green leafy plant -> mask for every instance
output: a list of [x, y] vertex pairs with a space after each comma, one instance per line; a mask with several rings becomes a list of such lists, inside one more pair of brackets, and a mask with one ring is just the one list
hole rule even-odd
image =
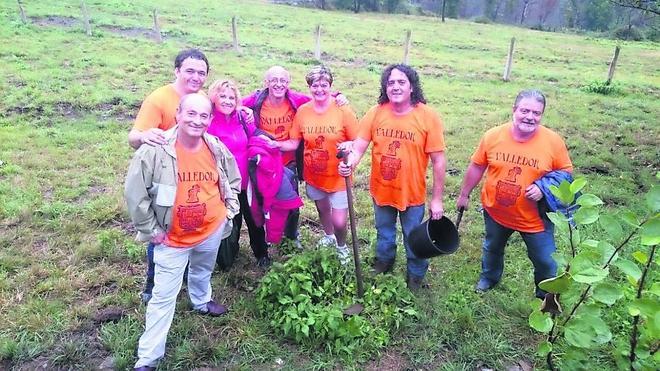
[[609, 84], [605, 81], [601, 81], [597, 80], [590, 83], [580, 88], [584, 91], [591, 93], [595, 93], [603, 95], [617, 95], [622, 93], [622, 90], [618, 84], [614, 83]]
[[284, 264], [276, 263], [263, 279], [257, 293], [257, 302], [261, 310], [270, 320], [270, 324], [286, 336], [301, 344], [317, 347], [325, 347], [327, 351], [346, 357], [353, 356], [356, 349], [364, 352], [385, 346], [389, 342], [391, 331], [399, 327], [406, 318], [417, 317], [412, 296], [401, 278], [390, 275], [380, 275], [366, 280], [365, 285], [366, 289], [361, 303], [365, 308], [359, 315], [345, 316], [342, 310], [357, 302], [355, 278], [345, 266], [341, 265], [332, 249], [320, 249], [306, 252], [293, 257]]
[[[548, 367], [552, 370], [557, 370], [556, 362], [560, 360], [562, 369], [583, 369], [590, 350], [609, 344], [615, 348], [614, 357], [618, 367], [632, 370], [657, 369], [660, 356], [657, 351], [660, 344], [660, 286], [654, 279], [656, 275], [651, 268], [657, 264], [656, 249], [660, 241], [660, 187], [653, 186], [646, 196], [646, 209], [641, 216], [630, 210], [622, 212], [618, 217], [601, 212], [599, 208], [603, 203], [599, 197], [588, 193], [576, 197], [586, 184], [586, 180], [579, 178], [572, 183], [564, 182], [550, 190], [565, 205], [578, 204], [579, 208], [575, 211], [570, 207], [562, 212], [547, 213], [555, 225], [565, 245], [570, 246], [566, 255], [558, 254], [557, 259], [564, 270], [554, 278], [543, 281], [538, 285], [548, 293], [539, 307], [538, 299], [533, 305], [533, 311], [529, 317], [529, 325], [539, 332], [547, 333], [547, 340], [539, 345], [539, 355], [545, 356]], [[624, 312], [630, 315], [628, 319], [613, 325], [606, 320], [610, 311], [614, 313]], [[627, 248], [638, 244], [637, 248], [628, 254]], [[648, 281], [655, 282], [648, 288]]]

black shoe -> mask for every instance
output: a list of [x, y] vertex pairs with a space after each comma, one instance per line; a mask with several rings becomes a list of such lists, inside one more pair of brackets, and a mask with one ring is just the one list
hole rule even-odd
[[411, 292], [416, 292], [423, 288], [429, 288], [428, 283], [426, 283], [423, 277], [416, 277], [409, 275], [407, 277], [407, 286]]
[[392, 271], [393, 267], [393, 262], [387, 263], [376, 259], [376, 260], [373, 266], [373, 274], [375, 275], [383, 273], [388, 273]]
[[475, 292], [480, 294], [485, 292], [493, 288], [496, 284], [492, 284], [488, 281], [484, 279], [480, 279], [476, 285], [475, 286]]
[[257, 266], [258, 267], [265, 270], [269, 268], [271, 266], [272, 262], [272, 260], [268, 257], [270, 256], [264, 256], [260, 258], [259, 258], [256, 264]]

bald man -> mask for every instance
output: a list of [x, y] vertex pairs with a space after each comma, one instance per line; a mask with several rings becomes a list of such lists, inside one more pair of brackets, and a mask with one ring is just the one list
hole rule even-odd
[[212, 105], [207, 97], [196, 93], [183, 96], [176, 112], [176, 126], [162, 133], [165, 144], [156, 146], [144, 145], [137, 150], [131, 162], [125, 183], [125, 196], [129, 212], [140, 240], [154, 243], [155, 281], [152, 297], [147, 306], [145, 330], [139, 341], [136, 370], [155, 370], [159, 361], [164, 355], [167, 335], [173, 319], [177, 296], [182, 284], [185, 267], [189, 264], [188, 282], [187, 286], [193, 310], [203, 315], [218, 316], [226, 313], [228, 308], [213, 301], [210, 280], [215, 264], [220, 242], [231, 230], [231, 219], [238, 213], [241, 182], [240, 174], [234, 158], [226, 147], [216, 137], [206, 133], [212, 117]]
[[[310, 101], [311, 97], [302, 93], [289, 89], [291, 78], [289, 72], [281, 66], [272, 66], [266, 71], [263, 82], [264, 90], [258, 90], [243, 99], [243, 105], [252, 109], [257, 127], [267, 132], [277, 141], [285, 141], [289, 139], [289, 133], [297, 110], [301, 105]], [[283, 164], [301, 176], [302, 172], [302, 143], [297, 150], [283, 152]], [[296, 208], [289, 217], [285, 230], [285, 237], [295, 241], [300, 249], [300, 244], [298, 240], [298, 228], [299, 212]], [[347, 99], [339, 92], [332, 93], [340, 106], [348, 103]]]

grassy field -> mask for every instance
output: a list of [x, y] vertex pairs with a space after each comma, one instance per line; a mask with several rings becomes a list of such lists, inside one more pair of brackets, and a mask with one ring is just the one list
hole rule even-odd
[[[434, 18], [343, 13], [271, 5], [263, 1], [217, 1], [211, 2], [88, 0], [94, 34], [87, 38], [81, 25], [79, 1], [24, 1], [29, 24], [21, 24], [15, 1], [0, 3], [0, 62], [2, 66], [0, 112], [0, 369], [79, 369], [85, 367], [131, 368], [138, 337], [143, 329], [144, 309], [137, 296], [143, 285], [143, 246], [133, 241], [133, 232], [122, 199], [124, 177], [131, 154], [125, 138], [144, 95], [173, 79], [172, 59], [182, 47], [198, 47], [207, 53], [212, 68], [208, 83], [225, 75], [236, 79], [245, 94], [259, 87], [263, 72], [274, 63], [286, 66], [293, 74], [292, 88], [305, 91], [303, 75], [313, 64], [313, 29], [321, 23], [323, 59], [335, 72], [335, 88], [345, 93], [359, 116], [376, 102], [380, 72], [385, 65], [402, 60], [405, 31], [414, 30], [410, 63], [420, 71], [427, 100], [444, 117], [448, 162], [445, 208], [451, 217], [464, 169], [483, 131], [510, 118], [512, 100], [521, 88], [538, 87], [549, 95], [545, 123], [565, 137], [577, 172], [588, 179], [590, 191], [601, 196], [609, 209], [636, 208], [660, 167], [660, 46], [650, 43], [623, 43], [614, 81], [619, 92], [609, 95], [592, 94], [581, 88], [605, 77], [615, 41], [450, 20], [443, 24]], [[461, 224], [461, 249], [454, 255], [433, 259], [428, 277], [432, 287], [417, 299], [421, 320], [405, 324], [394, 335], [390, 346], [377, 354], [357, 354], [343, 361], [323, 351], [298, 346], [274, 333], [255, 307], [254, 293], [262, 273], [256, 270], [246, 245], [232, 271], [213, 275], [214, 295], [231, 307], [231, 315], [216, 319], [200, 318], [189, 312], [185, 296], [179, 302], [162, 369], [189, 369], [200, 367], [243, 369], [506, 369], [522, 362], [544, 367], [534, 350], [541, 337], [528, 328], [529, 301], [533, 298], [532, 270], [520, 237], [513, 238], [507, 252], [504, 280], [496, 289], [480, 297], [471, 290], [478, 277], [483, 223], [474, 203]], [[374, 255], [369, 244], [375, 239], [366, 161], [358, 171], [356, 191], [362, 249], [366, 256]], [[316, 213], [308, 202], [303, 210], [302, 227], [303, 242], [312, 247], [319, 232]], [[504, 84], [500, 79], [510, 38], [517, 38], [512, 81]], [[157, 45], [150, 36], [151, 10], [158, 4], [165, 42]], [[608, 346], [592, 354], [590, 368], [614, 368]], [[238, 17], [241, 53], [231, 51], [231, 16]], [[394, 274], [403, 275], [406, 269], [400, 258]], [[608, 320], [622, 320], [616, 312]]]

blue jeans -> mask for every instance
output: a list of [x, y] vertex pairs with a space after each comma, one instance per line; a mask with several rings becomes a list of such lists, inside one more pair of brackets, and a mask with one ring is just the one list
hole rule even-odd
[[[557, 265], [552, 256], [556, 249], [554, 238], [554, 225], [548, 220], [544, 218], [545, 229], [543, 232], [533, 233], [519, 232], [525, 243], [527, 248], [527, 254], [534, 267], [534, 279], [536, 287], [536, 297], [544, 297], [545, 291], [538, 289], [538, 283], [546, 279], [556, 277]], [[489, 287], [499, 282], [503, 273], [504, 263], [504, 249], [510, 236], [515, 231], [503, 226], [492, 219], [485, 210], [483, 211], [486, 235], [483, 243], [482, 254], [482, 271], [480, 277], [480, 281], [485, 281]]]
[[389, 206], [378, 206], [374, 201], [375, 221], [377, 233], [376, 252], [376, 256], [377, 260], [387, 264], [393, 264], [396, 256], [396, 219], [398, 214], [402, 226], [404, 246], [406, 250], [408, 275], [417, 278], [424, 278], [429, 265], [428, 259], [423, 259], [417, 258], [408, 245], [408, 236], [415, 227], [422, 223], [425, 210], [425, 205], [407, 207], [406, 211], [400, 211], [393, 207]]

